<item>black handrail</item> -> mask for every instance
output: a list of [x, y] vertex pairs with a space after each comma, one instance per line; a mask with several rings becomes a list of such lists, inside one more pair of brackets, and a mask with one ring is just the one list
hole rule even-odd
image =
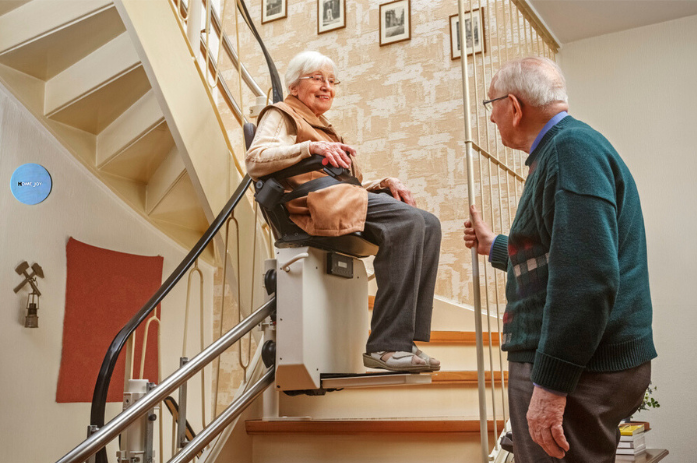
[[273, 94], [273, 102], [275, 103], [283, 101], [283, 91], [279, 75], [274, 63], [259, 34], [254, 25], [248, 12], [245, 2], [242, 0], [238, 3], [238, 8], [242, 14], [243, 18], [257, 40], [261, 48], [266, 60], [271, 78]]
[[[223, 225], [229, 216], [242, 198], [252, 182], [250, 175], [245, 175], [240, 184], [228, 202], [197, 243], [152, 297], [129, 321], [116, 336], [108, 349], [99, 372], [93, 395], [91, 410], [91, 424], [100, 428], [104, 425], [107, 396], [112, 374], [119, 355], [126, 342], [131, 335], [186, 273]], [[96, 463], [108, 463], [106, 449], [102, 448], [96, 455]]]

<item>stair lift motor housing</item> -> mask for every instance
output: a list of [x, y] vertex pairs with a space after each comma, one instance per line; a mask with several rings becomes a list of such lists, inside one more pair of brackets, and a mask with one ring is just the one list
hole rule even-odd
[[343, 255], [328, 257], [329, 252], [312, 247], [276, 248], [277, 306], [276, 357], [276, 391], [312, 390], [321, 388], [320, 374], [365, 374], [362, 358], [370, 326], [368, 306], [368, 279], [363, 261], [354, 257]]

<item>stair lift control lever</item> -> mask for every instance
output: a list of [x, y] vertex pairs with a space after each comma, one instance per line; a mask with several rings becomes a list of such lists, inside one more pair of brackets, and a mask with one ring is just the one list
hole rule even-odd
[[284, 270], [285, 272], [289, 272], [290, 270], [290, 265], [298, 261], [309, 257], [309, 255], [306, 251], [295, 256], [291, 259], [285, 263], [280, 264], [280, 268]]

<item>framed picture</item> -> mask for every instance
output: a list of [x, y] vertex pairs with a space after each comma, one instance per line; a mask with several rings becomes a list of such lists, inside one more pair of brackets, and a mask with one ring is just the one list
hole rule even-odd
[[287, 14], [287, 0], [262, 0], [261, 10], [262, 12], [262, 24], [277, 20], [279, 19], [286, 18]]
[[[471, 11], [471, 17], [469, 11], [464, 13], [465, 21], [466, 53], [470, 55], [478, 53], [486, 52], [486, 48], [483, 18], [483, 7]], [[451, 59], [455, 60], [461, 58], [459, 19], [458, 14], [450, 16], [450, 33]], [[474, 21], [474, 27], [471, 26]]]
[[411, 40], [411, 31], [410, 0], [397, 0], [389, 3], [382, 4], [379, 9], [380, 19], [380, 46], [407, 40]]
[[347, 27], [346, 24], [345, 10], [346, 12], [345, 0], [317, 0], [318, 10], [318, 34], [319, 34]]

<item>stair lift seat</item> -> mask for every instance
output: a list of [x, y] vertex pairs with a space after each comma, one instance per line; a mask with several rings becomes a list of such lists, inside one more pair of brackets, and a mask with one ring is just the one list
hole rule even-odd
[[[358, 183], [346, 170], [323, 165], [323, 157], [315, 155], [290, 167], [259, 179], [255, 184], [255, 197], [275, 237], [275, 263], [266, 265], [276, 269], [276, 390], [292, 393], [324, 394], [323, 382], [336, 384], [336, 378], [351, 378], [361, 382], [363, 388], [367, 383], [362, 358], [370, 324], [370, 315], [368, 309], [368, 278], [362, 258], [377, 254], [378, 247], [365, 233], [354, 233], [338, 237], [318, 237], [307, 234], [290, 220], [284, 203], [313, 191], [341, 182]], [[328, 176], [308, 182], [287, 193], [280, 182], [289, 177], [322, 169]], [[251, 145], [256, 127], [248, 122], [244, 128], [247, 147]], [[387, 379], [379, 374], [372, 374], [378, 383]]]

